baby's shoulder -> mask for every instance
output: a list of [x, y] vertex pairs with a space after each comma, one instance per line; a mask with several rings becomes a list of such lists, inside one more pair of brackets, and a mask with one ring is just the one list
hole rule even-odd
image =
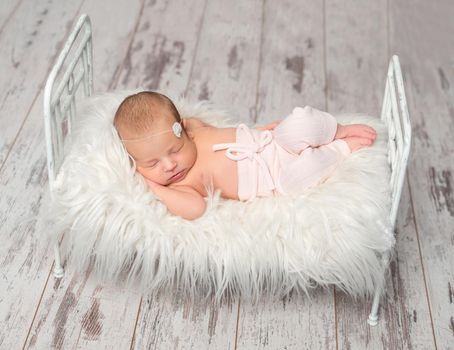
[[206, 123], [200, 119], [193, 117], [189, 117], [191, 118], [184, 118], [186, 128], [189, 130], [193, 130], [194, 129], [203, 127], [207, 127], [211, 126], [210, 124]]

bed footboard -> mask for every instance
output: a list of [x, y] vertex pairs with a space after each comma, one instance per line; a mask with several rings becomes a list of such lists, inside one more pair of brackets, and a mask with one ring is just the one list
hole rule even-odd
[[393, 231], [395, 229], [397, 213], [405, 176], [409, 154], [411, 141], [411, 127], [400, 64], [398, 56], [394, 55], [391, 59], [389, 65], [383, 102], [381, 115], [381, 119], [384, 121], [388, 128], [388, 160], [391, 170], [390, 184], [392, 200], [390, 215], [390, 219]]
[[[381, 114], [381, 118], [387, 126], [388, 130], [388, 161], [391, 171], [390, 182], [391, 198], [390, 221], [392, 227], [392, 231], [395, 232], [396, 221], [398, 208], [402, 192], [407, 165], [411, 142], [411, 127], [401, 71], [399, 60], [398, 56], [394, 55], [391, 59], [389, 65]], [[374, 326], [378, 324], [378, 312], [380, 297], [385, 286], [378, 286], [375, 292], [370, 314], [367, 321], [369, 325]], [[386, 270], [388, 266], [390, 257], [390, 251], [386, 251], [382, 256], [383, 269]]]

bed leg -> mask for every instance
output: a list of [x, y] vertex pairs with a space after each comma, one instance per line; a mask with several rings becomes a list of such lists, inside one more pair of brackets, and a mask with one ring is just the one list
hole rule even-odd
[[[376, 326], [378, 323], [378, 312], [380, 300], [380, 296], [382, 293], [383, 288], [385, 288], [385, 284], [382, 286], [377, 286], [377, 287], [374, 294], [373, 302], [369, 316], [367, 322], [370, 326]], [[388, 251], [383, 254], [382, 258], [383, 268], [383, 273], [385, 273], [388, 265], [390, 253]]]
[[377, 288], [374, 295], [372, 307], [367, 322], [370, 326], [376, 326], [378, 323], [378, 312], [381, 290], [380, 292], [380, 287], [377, 287]]
[[61, 258], [60, 253], [58, 240], [54, 245], [55, 262], [54, 273], [54, 277], [57, 278], [62, 278], [64, 274], [64, 270], [61, 263]]

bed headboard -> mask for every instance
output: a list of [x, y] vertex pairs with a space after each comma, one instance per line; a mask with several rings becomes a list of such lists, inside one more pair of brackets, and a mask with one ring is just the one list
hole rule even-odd
[[49, 183], [52, 192], [53, 184], [64, 158], [64, 143], [69, 139], [76, 112], [76, 99], [89, 96], [93, 93], [92, 42], [92, 34], [91, 23], [88, 15], [82, 14], [79, 18], [68, 38], [53, 67], [46, 82], [44, 93], [44, 115]]
[[388, 159], [391, 169], [390, 185], [392, 198], [390, 217], [393, 231], [395, 227], [398, 208], [402, 191], [409, 155], [411, 140], [411, 127], [400, 64], [398, 56], [394, 55], [391, 59], [389, 65], [382, 108], [381, 117], [388, 127]]

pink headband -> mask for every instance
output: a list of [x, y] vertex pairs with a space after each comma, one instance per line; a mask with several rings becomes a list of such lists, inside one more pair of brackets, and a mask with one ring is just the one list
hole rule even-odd
[[172, 124], [172, 130], [168, 130], [152, 134], [145, 137], [133, 139], [121, 139], [122, 142], [137, 142], [149, 139], [152, 137], [170, 132], [173, 132], [176, 137], [179, 138], [181, 137], [182, 129], [181, 123], [177, 122], [174, 122], [173, 126]]

